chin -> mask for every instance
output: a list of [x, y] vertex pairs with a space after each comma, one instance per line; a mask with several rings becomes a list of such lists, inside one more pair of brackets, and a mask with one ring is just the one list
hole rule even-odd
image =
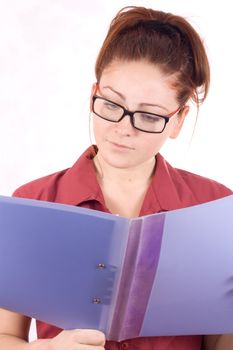
[[125, 169], [133, 167], [136, 164], [133, 164], [132, 159], [133, 158], [129, 159], [128, 157], [119, 157], [115, 155], [112, 155], [108, 157], [103, 157], [105, 163], [112, 167], [121, 169]]

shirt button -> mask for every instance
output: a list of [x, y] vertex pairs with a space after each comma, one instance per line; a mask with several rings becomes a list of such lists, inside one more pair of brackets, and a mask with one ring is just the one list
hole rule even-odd
[[121, 349], [125, 350], [130, 348], [130, 347], [129, 343], [125, 342], [122, 342], [121, 345]]

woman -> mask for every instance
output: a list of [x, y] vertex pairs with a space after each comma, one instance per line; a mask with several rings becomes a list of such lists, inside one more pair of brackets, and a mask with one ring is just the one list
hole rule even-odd
[[[96, 62], [96, 82], [92, 88], [90, 103], [96, 146], [91, 146], [71, 168], [34, 181], [19, 188], [13, 195], [81, 206], [124, 216], [129, 218], [198, 204], [230, 195], [232, 192], [224, 186], [209, 179], [174, 168], [164, 160], [159, 151], [168, 138], [174, 138], [178, 136], [189, 110], [188, 101], [193, 100], [198, 107], [207, 96], [210, 75], [207, 56], [199, 35], [185, 19], [178, 16], [140, 7], [131, 7], [121, 10], [113, 20]], [[132, 339], [118, 343], [109, 341], [105, 342], [105, 337], [101, 332], [94, 330], [79, 330], [65, 331], [38, 321], [37, 326], [39, 340], [28, 343], [29, 318], [4, 310], [0, 310], [0, 348], [6, 350], [40, 349], [45, 350], [88, 349], [104, 349], [113, 350], [117, 349], [200, 350], [202, 346], [206, 350], [216, 350], [233, 349], [232, 335], [216, 336], [206, 336], [156, 337]]]

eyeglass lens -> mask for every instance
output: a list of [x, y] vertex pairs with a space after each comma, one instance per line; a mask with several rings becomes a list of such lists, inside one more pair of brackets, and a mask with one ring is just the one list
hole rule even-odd
[[[131, 118], [134, 127], [143, 131], [149, 132], [153, 132], [158, 133], [163, 131], [166, 124], [166, 118], [149, 113], [145, 112], [134, 112]], [[125, 113], [125, 109], [121, 106], [103, 98], [99, 97], [95, 97], [93, 100], [93, 111], [99, 116], [109, 121], [116, 122], [120, 121]]]

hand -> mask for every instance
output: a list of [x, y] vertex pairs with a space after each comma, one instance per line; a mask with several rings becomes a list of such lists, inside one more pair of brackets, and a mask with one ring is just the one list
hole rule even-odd
[[40, 350], [104, 350], [105, 338], [104, 334], [100, 331], [92, 330], [81, 329], [79, 330], [65, 330], [52, 339], [40, 340], [31, 343], [31, 349]]
[[223, 335], [208, 335], [204, 336], [203, 350], [232, 350], [233, 348], [233, 334], [225, 334]]

